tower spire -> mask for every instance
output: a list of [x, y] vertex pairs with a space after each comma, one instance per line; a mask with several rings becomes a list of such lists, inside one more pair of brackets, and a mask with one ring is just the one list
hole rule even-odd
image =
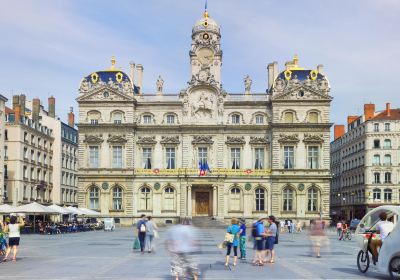
[[205, 5], [204, 18], [207, 19], [208, 17], [207, 4], [207, 0], [205, 0]]

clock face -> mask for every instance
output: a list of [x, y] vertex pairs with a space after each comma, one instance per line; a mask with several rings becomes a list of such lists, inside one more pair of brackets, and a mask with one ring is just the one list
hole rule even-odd
[[213, 58], [214, 54], [212, 50], [208, 48], [201, 48], [197, 53], [198, 60], [204, 65], [208, 65], [212, 63]]

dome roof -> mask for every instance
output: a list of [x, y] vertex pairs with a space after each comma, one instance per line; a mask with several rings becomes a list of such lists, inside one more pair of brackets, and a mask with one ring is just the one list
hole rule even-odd
[[[296, 78], [300, 81], [304, 81], [308, 79], [319, 80], [323, 79], [325, 76], [322, 74], [314, 70], [294, 69], [290, 69], [290, 79], [289, 76], [289, 72], [287, 72], [286, 77], [286, 79], [290, 80], [291, 79]], [[276, 77], [285, 80], [285, 73], [287, 70], [283, 71]], [[314, 71], [313, 72], [313, 73], [310, 72]], [[316, 78], [315, 76], [316, 74]]]
[[192, 30], [192, 33], [203, 32], [205, 31], [212, 32], [220, 33], [220, 28], [217, 22], [213, 19], [208, 16], [208, 12], [206, 10], [204, 13], [204, 17], [196, 22]]

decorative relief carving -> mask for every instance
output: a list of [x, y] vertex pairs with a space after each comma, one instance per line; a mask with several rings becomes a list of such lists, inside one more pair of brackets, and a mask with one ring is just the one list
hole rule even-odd
[[95, 81], [97, 82], [92, 81], [87, 78], [83, 78], [80, 84], [79, 90], [81, 94], [85, 94], [89, 92], [92, 92], [105, 86], [109, 87], [108, 88], [117, 90], [122, 93], [128, 95], [133, 95], [134, 91], [133, 87], [130, 81], [126, 78], [122, 81], [118, 82], [114, 82], [110, 77], [108, 81], [106, 81], [106, 82], [98, 78]]
[[193, 139], [192, 144], [198, 145], [199, 144], [204, 144], [211, 145], [215, 142], [212, 140], [212, 136], [208, 135], [196, 135], [192, 137], [194, 138]]
[[320, 143], [324, 142], [323, 134], [304, 134], [304, 138], [303, 141], [307, 143]]
[[252, 144], [269, 144], [269, 141], [267, 137], [257, 137], [251, 136], [250, 139], [249, 143]]
[[158, 142], [154, 139], [157, 137], [153, 136], [139, 136], [137, 142], [136, 142], [137, 144], [146, 145], [154, 145]]
[[99, 144], [103, 142], [104, 141], [102, 137], [102, 135], [85, 135], [85, 140], [84, 138], [83, 142], [88, 143]]
[[210, 69], [209, 67], [202, 67], [200, 71], [197, 74], [193, 75], [192, 76], [191, 80], [187, 83], [191, 86], [203, 84], [216, 85], [217, 85], [217, 82], [215, 80], [214, 75], [211, 74]]
[[159, 142], [162, 144], [173, 144], [175, 145], [180, 144], [179, 136], [162, 136], [162, 140]]
[[107, 141], [109, 143], [126, 143], [127, 141], [126, 136], [124, 135], [113, 135], [109, 134], [109, 137]]
[[225, 143], [229, 145], [244, 145], [246, 142], [244, 138], [244, 136], [239, 137], [231, 136], [227, 136], [227, 139]]
[[192, 116], [199, 118], [208, 118], [212, 117], [213, 113], [214, 102], [212, 93], [210, 92], [204, 91], [200, 93], [200, 94], [197, 102], [193, 102], [192, 105], [191, 112]]
[[281, 143], [298, 143], [300, 141], [299, 138], [298, 134], [289, 134], [291, 135], [284, 134], [280, 134], [279, 137], [278, 142]]

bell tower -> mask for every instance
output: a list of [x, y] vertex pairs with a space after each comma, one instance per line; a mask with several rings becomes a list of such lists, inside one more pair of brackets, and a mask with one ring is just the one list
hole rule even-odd
[[221, 81], [222, 52], [220, 46], [220, 41], [221, 37], [220, 32], [220, 28], [216, 21], [210, 18], [206, 7], [202, 18], [196, 22], [192, 30], [192, 38], [191, 49], [189, 53], [191, 66], [191, 80], [190, 84], [197, 82], [208, 84], [214, 84], [219, 86]]

